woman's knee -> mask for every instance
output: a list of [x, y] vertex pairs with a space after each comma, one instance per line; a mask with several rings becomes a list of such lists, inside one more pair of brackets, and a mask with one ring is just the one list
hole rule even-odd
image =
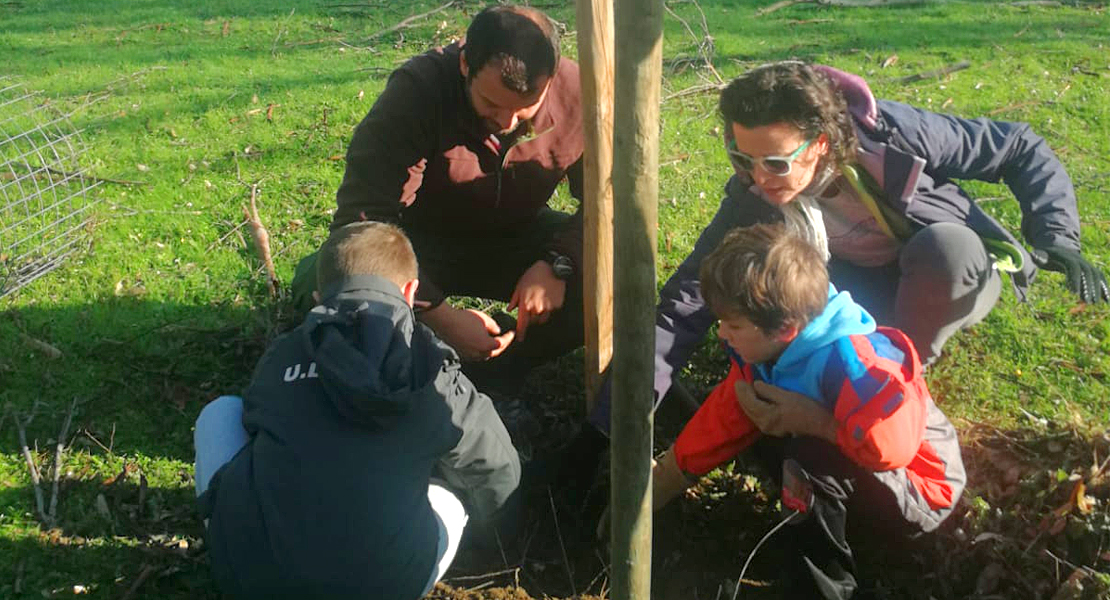
[[935, 223], [921, 230], [908, 240], [900, 254], [900, 265], [903, 277], [926, 278], [934, 280], [950, 281], [958, 285], [976, 285], [983, 276], [989, 275], [991, 268], [989, 257], [983, 243], [975, 232], [964, 225], [952, 223]]

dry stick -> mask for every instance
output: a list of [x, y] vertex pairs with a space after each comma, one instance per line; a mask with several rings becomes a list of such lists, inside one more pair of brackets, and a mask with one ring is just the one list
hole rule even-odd
[[[717, 79], [719, 83], [723, 83], [723, 79], [713, 66], [711, 58], [706, 50], [707, 42], [711, 43], [711, 37], [706, 27], [704, 38], [699, 38], [685, 19], [680, 16], [664, 2], [664, 7], [667, 12], [681, 23], [692, 38], [693, 38], [704, 63], [708, 69]], [[705, 22], [703, 12], [703, 23]]]
[[279, 40], [286, 30], [289, 22], [293, 16], [295, 12], [295, 7], [294, 7], [279, 30], [274, 39], [271, 48], [271, 55], [274, 56], [276, 55], [276, 48]]
[[929, 79], [939, 78], [954, 72], [969, 68], [971, 66], [969, 61], [961, 61], [942, 68], [915, 74], [893, 80], [896, 83], [904, 84]]
[[145, 565], [135, 581], [121, 599], [122, 600], [130, 600], [149, 577], [156, 569], [153, 565]]
[[56, 521], [57, 511], [57, 502], [59, 490], [59, 483], [62, 461], [66, 445], [66, 440], [77, 403], [77, 398], [75, 397], [71, 404], [60, 431], [56, 444], [52, 480], [52, 487], [48, 513], [52, 525]]
[[90, 175], [83, 173], [78, 173], [68, 172], [56, 169], [46, 166], [46, 170], [52, 173], [66, 178], [83, 177], [91, 179], [95, 181], [130, 186], [135, 186], [148, 185], [148, 182], [99, 177]]
[[269, 285], [272, 296], [276, 296], [279, 288], [279, 283], [273, 263], [268, 232], [263, 225], [260, 219], [257, 207], [257, 184], [251, 184], [250, 208], [243, 207], [244, 214], [250, 224], [254, 240], [263, 261], [269, 280]]
[[440, 7], [427, 12], [411, 16], [406, 18], [395, 25], [375, 33], [366, 38], [363, 43], [367, 43], [377, 38], [392, 32], [411, 26], [415, 21], [443, 11], [455, 5], [455, 0], [453, 0]]
[[50, 358], [53, 359], [61, 358], [63, 354], [58, 348], [48, 343], [21, 332], [20, 334], [25, 343], [34, 349], [45, 354]]
[[572, 571], [570, 567], [568, 558], [562, 536], [561, 535], [561, 530], [550, 487], [549, 485], [547, 490], [557, 535], [560, 544], [560, 548], [572, 591], [572, 598], [578, 595], [576, 589]]
[[22, 590], [22, 583], [24, 572], [26, 565], [26, 559], [22, 559], [18, 564], [16, 574], [16, 576], [13, 587], [13, 593], [19, 595]]
[[996, 109], [987, 113], [988, 118], [996, 115], [1031, 106], [1034, 106], [1040, 104], [1045, 101], [1039, 100], [1032, 100], [1018, 103]]
[[32, 480], [35, 497], [36, 509], [40, 518], [44, 523], [48, 522], [44, 507], [44, 499], [41, 487], [41, 476], [29, 449], [25, 428], [33, 421], [36, 405], [32, 407], [31, 413], [24, 419], [20, 419], [18, 414], [14, 416], [17, 427], [19, 441], [21, 445], [21, 450], [27, 464], [30, 475]]
[[723, 84], [699, 84], [701, 85], [692, 86], [668, 95], [661, 100], [665, 103], [670, 100], [683, 97], [705, 93], [719, 91], [723, 86]]
[[519, 571], [519, 567], [518, 567], [487, 573], [476, 575], [460, 576], [442, 579], [444, 583], [453, 582], [457, 582], [472, 581], [489, 578], [491, 579], [503, 575], [513, 574]]
[[763, 9], [757, 10], [754, 14], [755, 17], [759, 17], [793, 5], [807, 3], [816, 3], [816, 0], [782, 0]]

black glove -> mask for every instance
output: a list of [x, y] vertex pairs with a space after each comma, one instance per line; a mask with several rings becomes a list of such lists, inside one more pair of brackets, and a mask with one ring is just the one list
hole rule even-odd
[[1110, 301], [1110, 289], [1102, 272], [1084, 258], [1078, 251], [1056, 246], [1034, 249], [1031, 255], [1038, 267], [1048, 270], [1061, 272], [1066, 275], [1068, 288], [1079, 296], [1081, 300], [1087, 303]]

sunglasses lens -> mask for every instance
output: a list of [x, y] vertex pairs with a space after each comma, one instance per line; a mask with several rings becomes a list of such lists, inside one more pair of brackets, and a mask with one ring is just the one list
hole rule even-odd
[[754, 164], [751, 158], [743, 154], [736, 152], [732, 152], [731, 155], [741, 169], [747, 171], [752, 171]]
[[767, 172], [774, 175], [784, 175], [790, 172], [791, 168], [791, 164], [790, 161], [779, 159], [764, 159], [761, 164]]

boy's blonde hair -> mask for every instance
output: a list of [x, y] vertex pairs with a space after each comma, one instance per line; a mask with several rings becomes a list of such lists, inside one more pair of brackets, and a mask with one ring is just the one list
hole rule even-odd
[[788, 231], [780, 224], [761, 224], [734, 230], [728, 233], [717, 248], [703, 261], [700, 271], [700, 281], [703, 298], [719, 318], [744, 317], [765, 332], [775, 332], [785, 326], [795, 326], [801, 329], [824, 310], [828, 297], [828, 275], [823, 256], [813, 245]]
[[377, 222], [354, 222], [334, 230], [322, 246], [317, 256], [317, 290], [323, 292], [330, 286], [350, 276], [361, 275], [375, 275], [388, 279], [401, 287], [417, 277], [418, 269], [417, 260], [410, 241], [401, 229], [393, 225]]

